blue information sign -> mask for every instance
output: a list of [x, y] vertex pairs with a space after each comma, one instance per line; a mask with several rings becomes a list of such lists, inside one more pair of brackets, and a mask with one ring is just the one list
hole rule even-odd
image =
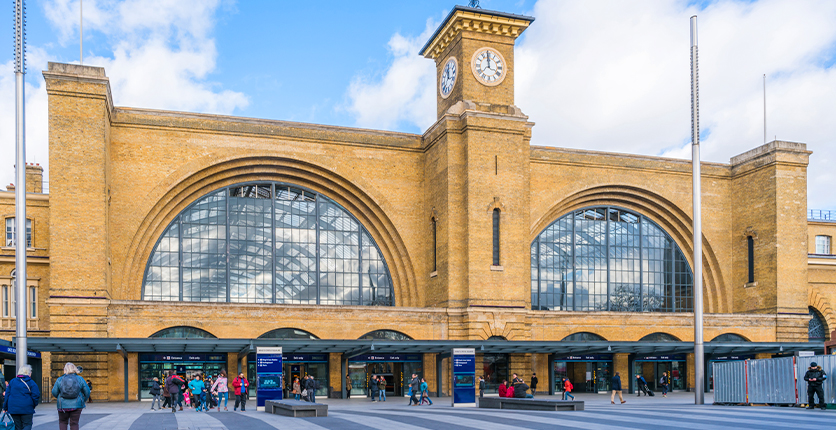
[[451, 355], [452, 365], [452, 389], [453, 393], [452, 400], [452, 406], [475, 406], [475, 371], [476, 365], [475, 352], [475, 348], [454, 348]]
[[256, 356], [257, 383], [256, 387], [257, 393], [257, 407], [265, 406], [266, 400], [282, 400], [283, 395], [282, 354], [282, 347], [257, 347]]

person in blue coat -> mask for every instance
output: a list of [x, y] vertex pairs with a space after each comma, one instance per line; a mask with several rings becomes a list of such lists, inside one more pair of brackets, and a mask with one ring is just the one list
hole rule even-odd
[[616, 393], [617, 393], [621, 403], [625, 403], [627, 402], [623, 399], [621, 381], [619, 372], [616, 372], [611, 381], [612, 388], [611, 401], [612, 404], [615, 404], [614, 400]]
[[69, 425], [70, 430], [79, 430], [79, 421], [82, 410], [86, 406], [86, 402], [90, 395], [90, 389], [86, 382], [82, 377], [78, 375], [78, 369], [73, 363], [67, 362], [64, 367], [64, 374], [57, 379], [51, 391], [53, 397], [57, 399], [57, 405], [59, 420], [59, 428], [64, 429]]
[[41, 393], [38, 386], [31, 378], [32, 368], [28, 365], [24, 365], [19, 369], [17, 377], [9, 381], [3, 405], [3, 410], [11, 416], [15, 424], [16, 430], [31, 430], [32, 426], [34, 412], [41, 399]]

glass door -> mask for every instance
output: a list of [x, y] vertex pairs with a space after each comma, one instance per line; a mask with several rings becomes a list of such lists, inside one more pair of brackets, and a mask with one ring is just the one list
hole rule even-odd
[[555, 392], [563, 392], [564, 390], [563, 380], [568, 377], [568, 373], [567, 364], [565, 361], [555, 361], [553, 364], [553, 378], [555, 386], [554, 389]]
[[671, 362], [671, 368], [670, 372], [671, 376], [671, 390], [685, 390], [685, 379], [687, 375], [685, 371], [685, 361], [677, 361], [675, 362]]
[[368, 381], [371, 375], [367, 375], [365, 363], [349, 363], [349, 367], [348, 369], [352, 387], [351, 393], [353, 398], [356, 396], [368, 396]]
[[592, 364], [594, 365], [594, 378], [596, 382], [596, 392], [606, 392], [610, 390], [611, 380], [611, 362], [597, 362]]

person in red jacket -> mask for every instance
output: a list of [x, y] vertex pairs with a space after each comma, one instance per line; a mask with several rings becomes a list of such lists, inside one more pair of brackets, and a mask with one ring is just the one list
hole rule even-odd
[[499, 395], [501, 397], [507, 397], [507, 389], [506, 380], [503, 380], [498, 389]]
[[573, 385], [572, 384], [568, 378], [564, 379], [564, 393], [563, 400], [567, 400], [567, 396], [572, 398], [573, 401], [575, 397], [570, 393], [573, 389]]
[[233, 380], [232, 384], [234, 388], [234, 393], [236, 397], [234, 407], [234, 411], [236, 411], [240, 403], [242, 413], [245, 409], [248, 387], [249, 384], [243, 373], [239, 373], [239, 375]]

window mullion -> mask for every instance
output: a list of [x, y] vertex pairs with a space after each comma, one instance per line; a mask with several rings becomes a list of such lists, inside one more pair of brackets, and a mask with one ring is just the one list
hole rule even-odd
[[230, 263], [231, 265], [230, 248], [230, 223], [229, 192], [227, 188], [223, 194], [226, 209], [225, 214], [226, 224], [225, 233], [226, 265], [226, 302], [230, 302], [231, 300]]
[[179, 301], [182, 302], [184, 297], [183, 278], [184, 267], [183, 266], [183, 251], [182, 216], [178, 215], [177, 220], [178, 252], [178, 266], [179, 268], [178, 273], [179, 297]]
[[576, 310], [577, 294], [577, 281], [576, 277], [577, 273], [576, 268], [576, 225], [577, 221], [575, 218], [574, 212], [572, 212], [570, 217], [572, 224], [572, 290], [572, 311]]
[[611, 269], [610, 254], [610, 245], [611, 247], [610, 238], [610, 208], [606, 207], [604, 213], [605, 211], [605, 247], [606, 269], [606, 277], [607, 299], [606, 308], [608, 311], [611, 310], [611, 284], [610, 273]]
[[276, 230], [276, 213], [275, 209], [276, 203], [276, 183], [271, 183], [271, 212], [270, 217], [271, 221], [270, 240], [271, 266], [272, 264], [272, 294], [271, 303], [277, 303], [277, 275], [276, 252], [275, 240]]
[[642, 313], [645, 309], [643, 298], [644, 298], [644, 288], [643, 249], [643, 227], [644, 217], [638, 215], [639, 242], [639, 281], [640, 301], [639, 306]]
[[320, 266], [321, 254], [320, 249], [321, 243], [320, 234], [321, 230], [320, 221], [320, 202], [319, 195], [316, 195], [315, 200], [316, 228], [316, 277], [315, 281], [316, 291], [316, 304], [319, 305], [320, 303], [320, 282], [321, 284]]

